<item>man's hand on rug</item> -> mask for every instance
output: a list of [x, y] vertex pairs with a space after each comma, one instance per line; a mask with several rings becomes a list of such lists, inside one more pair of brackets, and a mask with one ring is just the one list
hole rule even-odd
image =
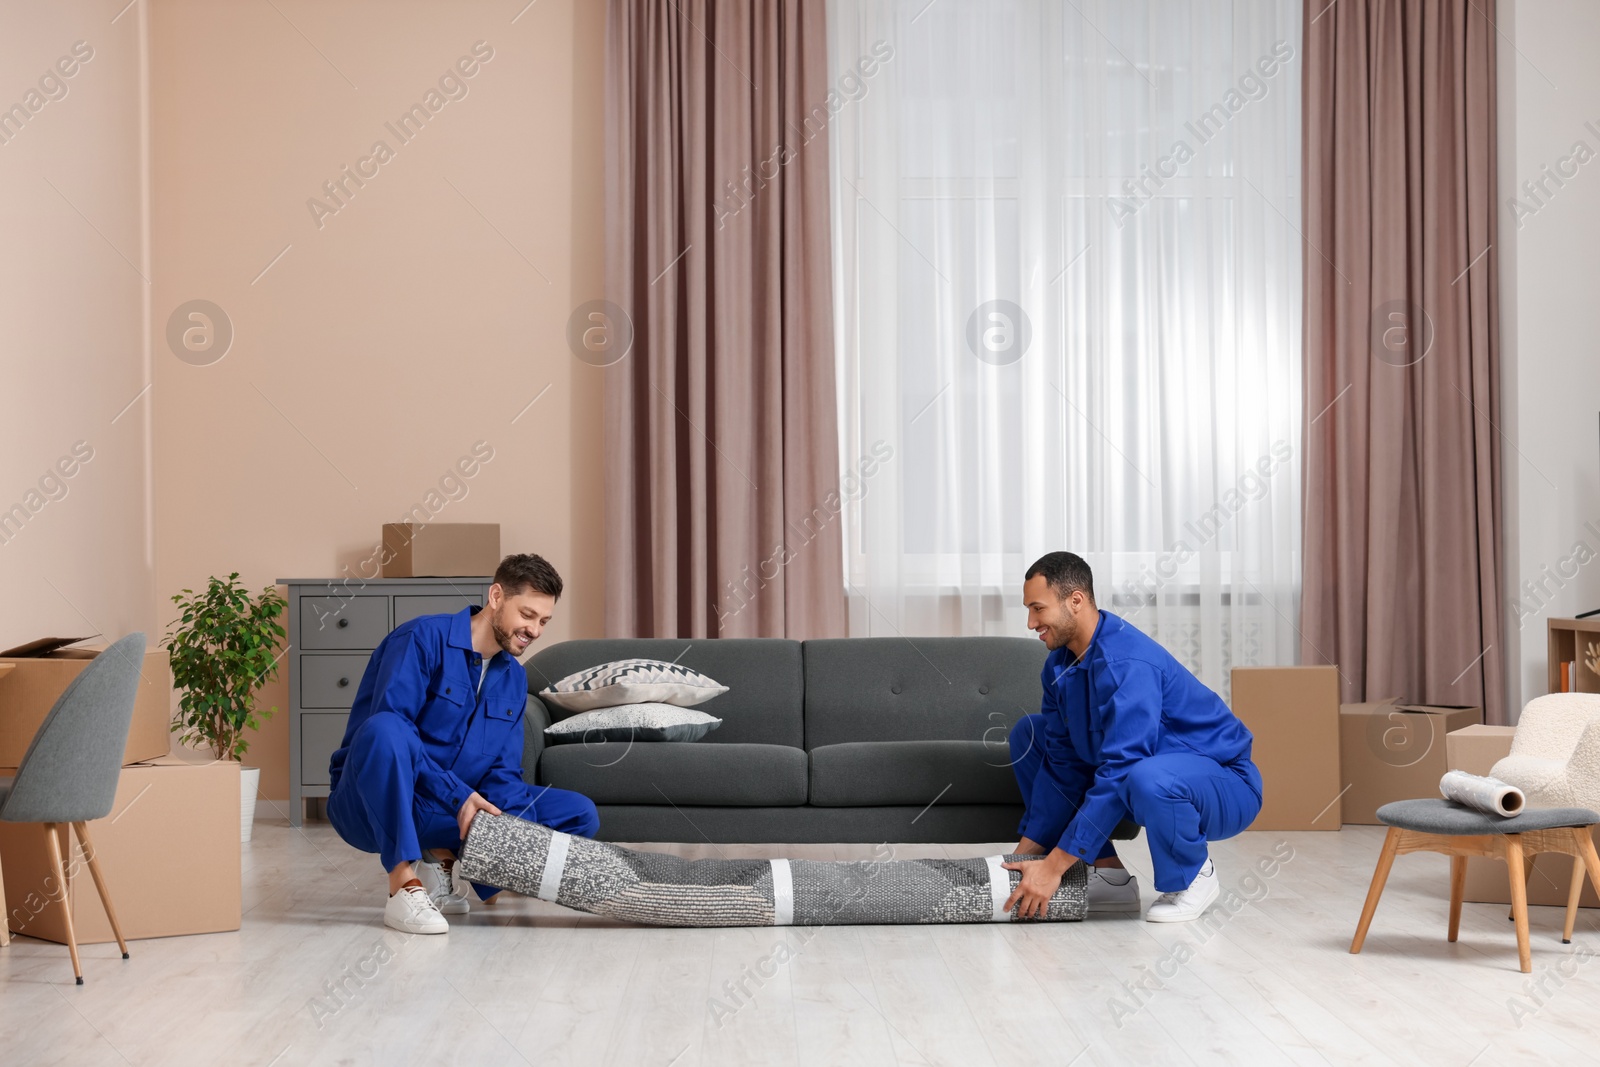
[[461, 838], [465, 840], [476, 813], [481, 810], [494, 815], [502, 814], [501, 810], [481, 796], [478, 792], [474, 791], [463, 803], [457, 814], [457, 820]]
[[1004, 869], [1020, 871], [1021, 880], [1005, 903], [1006, 910], [1010, 911], [1015, 907], [1019, 918], [1043, 918], [1050, 900], [1058, 890], [1065, 873], [1078, 859], [1056, 848], [1043, 859], [1002, 863]]

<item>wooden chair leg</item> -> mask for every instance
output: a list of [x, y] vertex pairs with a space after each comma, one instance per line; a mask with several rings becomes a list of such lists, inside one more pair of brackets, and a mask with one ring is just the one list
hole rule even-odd
[[1453, 854], [1450, 858], [1451, 865], [1449, 926], [1447, 940], [1452, 943], [1457, 941], [1467, 872], [1467, 857]]
[[[1586, 870], [1591, 885], [1600, 893], [1600, 855], [1597, 854], [1592, 835], [1592, 827], [1573, 828], [1574, 844]], [[1574, 893], [1570, 899], [1576, 901], [1578, 896]], [[1569, 906], [1569, 915], [1576, 908]], [[1574, 922], [1569, 916], [1569, 928]]]
[[1359, 922], [1349, 952], [1356, 955], [1360, 952], [1396, 855], [1401, 831], [1396, 827], [1390, 827], [1388, 831], [1378, 860]]
[[[1525, 853], [1523, 860], [1523, 873], [1525, 885], [1531, 883], [1532, 876], [1534, 872], [1535, 855]], [[1514, 921], [1515, 917], [1512, 908], [1508, 906], [1507, 917], [1508, 921]]]
[[72, 824], [80, 842], [88, 866], [106, 914], [124, 959], [129, 959], [128, 947], [124, 938], [91, 840], [86, 822], [79, 822]]
[[1515, 922], [1520, 968], [1523, 973], [1531, 973], [1531, 951], [1529, 935], [1524, 857], [1520, 836], [1516, 834], [1506, 834], [1502, 839], [1509, 876], [1513, 918]]
[[54, 875], [61, 888], [61, 904], [71, 960], [77, 985], [83, 985], [83, 978], [72, 918], [72, 905], [58, 830], [65, 829], [64, 824], [46, 823], [44, 827], [49, 855]]
[[1586, 866], [1582, 856], [1574, 856], [1573, 861], [1562, 942], [1569, 945], [1573, 935], [1580, 899], [1586, 876]]

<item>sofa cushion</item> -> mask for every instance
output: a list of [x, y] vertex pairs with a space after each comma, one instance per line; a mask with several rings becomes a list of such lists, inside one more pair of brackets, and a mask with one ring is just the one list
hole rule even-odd
[[[784, 639], [727, 639], [695, 640], [663, 639], [591, 639], [566, 641], [544, 649], [525, 663], [530, 693], [537, 700], [539, 691], [575, 672], [619, 659], [646, 658], [674, 662], [708, 676], [727, 686], [729, 691], [698, 705], [697, 709], [723, 720], [723, 725], [698, 743], [704, 745], [749, 743], [803, 747], [801, 643]], [[546, 706], [552, 721], [558, 721], [573, 713], [560, 708]]]
[[650, 659], [633, 658], [608, 662], [573, 673], [540, 691], [538, 695], [546, 704], [577, 712], [634, 704], [649, 703], [693, 707], [727, 691], [727, 687], [705, 675], [679, 664]]
[[699, 740], [721, 724], [721, 720], [694, 709], [659, 703], [637, 703], [591, 710], [561, 720], [545, 729], [546, 740], [549, 745], [622, 741], [658, 742], [663, 741], [685, 743]]
[[797, 747], [757, 744], [712, 744], [708, 741], [689, 745], [666, 742], [616, 742], [554, 746], [545, 750], [538, 769], [541, 784], [580, 792], [598, 804], [650, 804], [688, 806], [771, 806], [804, 805], [807, 800], [807, 754]]
[[[925, 740], [959, 740], [1004, 744], [1010, 728], [1025, 715], [1040, 711], [1042, 696], [1040, 677], [1048, 650], [1036, 639], [997, 637], [952, 638], [861, 638], [811, 640], [804, 643], [805, 745], [811, 749], [850, 742]], [[704, 710], [721, 715], [710, 703]]]
[[1023, 802], [1009, 760], [1008, 745], [995, 746], [978, 741], [937, 740], [933, 741], [893, 741], [844, 743], [811, 749], [809, 803], [818, 806], [928, 805], [936, 800], [941, 804], [1019, 804]]

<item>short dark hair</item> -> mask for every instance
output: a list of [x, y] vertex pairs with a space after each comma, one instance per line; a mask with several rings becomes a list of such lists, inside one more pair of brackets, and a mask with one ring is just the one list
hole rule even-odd
[[493, 581], [501, 586], [503, 595], [509, 597], [528, 591], [550, 595], [558, 601], [563, 590], [563, 581], [553, 566], [538, 554], [513, 554], [504, 558], [496, 570]]
[[1055, 551], [1044, 555], [1029, 568], [1025, 576], [1025, 581], [1042, 574], [1058, 596], [1064, 599], [1075, 591], [1082, 590], [1092, 604], [1095, 600], [1091, 568], [1083, 558], [1071, 552]]

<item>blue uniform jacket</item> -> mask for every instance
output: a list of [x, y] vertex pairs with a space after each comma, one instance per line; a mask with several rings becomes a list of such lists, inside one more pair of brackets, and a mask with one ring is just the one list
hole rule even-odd
[[504, 811], [521, 807], [529, 793], [522, 776], [523, 718], [528, 692], [524, 667], [503, 649], [490, 658], [480, 693], [477, 688], [483, 659], [472, 647], [469, 618], [481, 608], [472, 607], [452, 615], [423, 616], [402, 624], [386, 636], [369, 660], [352, 706], [342, 744], [330, 758], [330, 791], [338, 786], [349, 746], [357, 730], [372, 714], [391, 711], [412, 723], [421, 739], [423, 755], [417, 774], [416, 793], [454, 815], [474, 789]]
[[1097, 857], [1126, 810], [1119, 793], [1122, 781], [1134, 763], [1149, 756], [1175, 752], [1204, 755], [1223, 765], [1251, 757], [1252, 734], [1215, 693], [1204, 685], [1157, 642], [1113, 613], [1101, 610], [1096, 630], [1082, 660], [1074, 664], [1072, 651], [1065, 647], [1051, 651], [1043, 671], [1044, 754], [1069, 785], [1068, 799], [1079, 807], [1057, 844], [1063, 851], [1088, 861]]

